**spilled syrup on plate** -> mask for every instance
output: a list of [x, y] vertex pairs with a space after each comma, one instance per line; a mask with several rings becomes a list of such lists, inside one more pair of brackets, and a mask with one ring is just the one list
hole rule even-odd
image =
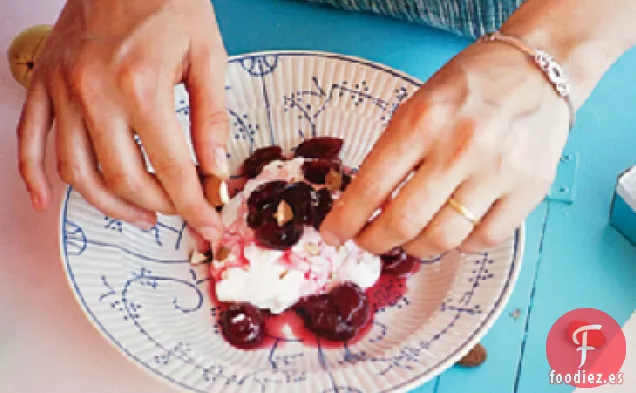
[[[376, 313], [382, 311], [387, 308], [395, 306], [403, 297], [406, 293], [408, 288], [407, 283], [408, 277], [418, 271], [420, 265], [418, 264], [409, 275], [397, 276], [385, 273], [381, 275], [376, 284], [365, 291], [366, 296], [370, 306], [370, 312], [366, 323], [360, 328], [352, 339], [346, 341], [333, 341], [318, 336], [307, 328], [301, 316], [292, 308], [280, 314], [272, 314], [267, 311], [261, 311], [265, 320], [265, 333], [262, 339], [257, 343], [249, 345], [230, 344], [241, 350], [267, 349], [275, 345], [281, 347], [290, 342], [298, 342], [307, 347], [314, 348], [338, 349], [343, 348], [344, 344], [352, 345], [363, 340], [373, 328], [373, 321]], [[210, 295], [213, 302], [216, 306], [216, 316], [219, 330], [226, 340], [221, 321], [224, 313], [229, 305], [225, 303], [216, 301], [214, 282], [213, 280], [210, 286]]]

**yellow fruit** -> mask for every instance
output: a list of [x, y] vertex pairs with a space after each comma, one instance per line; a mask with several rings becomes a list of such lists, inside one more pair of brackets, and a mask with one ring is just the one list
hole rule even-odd
[[7, 56], [11, 72], [16, 81], [27, 88], [31, 79], [32, 72], [38, 57], [45, 45], [46, 41], [52, 30], [52, 26], [48, 25], [37, 25], [23, 31], [17, 36], [13, 40], [7, 52]]

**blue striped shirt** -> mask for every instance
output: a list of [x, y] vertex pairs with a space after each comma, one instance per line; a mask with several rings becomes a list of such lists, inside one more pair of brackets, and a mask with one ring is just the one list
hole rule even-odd
[[315, 3], [326, 4], [343, 9], [365, 11], [394, 17], [413, 22], [425, 23], [431, 26], [464, 36], [477, 37], [497, 29], [521, 4], [524, 0], [304, 0]]

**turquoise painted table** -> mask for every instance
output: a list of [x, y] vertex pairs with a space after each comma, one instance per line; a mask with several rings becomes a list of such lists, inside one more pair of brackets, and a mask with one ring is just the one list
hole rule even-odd
[[[636, 250], [608, 225], [608, 212], [617, 175], [626, 168], [636, 163], [636, 50], [622, 58], [603, 79], [591, 98], [581, 109], [565, 154], [572, 158], [563, 162], [562, 175], [555, 183], [554, 193], [530, 215], [527, 221], [527, 244], [521, 275], [506, 310], [483, 341], [488, 350], [489, 360], [478, 369], [450, 369], [435, 380], [413, 391], [419, 393], [462, 393], [469, 391], [484, 393], [505, 393], [570, 392], [574, 389], [566, 385], [549, 385], [549, 367], [545, 354], [545, 339], [551, 326], [559, 316], [574, 308], [593, 307], [607, 312], [622, 325], [634, 310], [636, 303]], [[219, 0], [214, 2], [228, 52], [232, 54], [271, 49], [299, 49], [322, 50], [363, 57], [397, 68], [424, 80], [470, 42], [466, 40], [421, 26], [377, 16], [344, 12], [287, 0]]]

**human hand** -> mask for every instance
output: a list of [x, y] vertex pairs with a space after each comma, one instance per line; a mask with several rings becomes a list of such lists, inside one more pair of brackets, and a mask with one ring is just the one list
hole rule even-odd
[[[322, 224], [321, 231], [328, 243], [337, 244], [352, 238], [362, 247], [374, 253], [383, 253], [399, 245], [412, 255], [423, 257], [432, 256], [457, 248], [466, 251], [479, 251], [505, 241], [545, 196], [555, 176], [557, 166], [568, 136], [569, 114], [567, 105], [555, 92], [552, 86], [526, 54], [504, 43], [479, 43], [471, 45], [448, 63], [420, 88], [418, 92], [398, 109], [389, 125], [362, 165], [356, 177]], [[450, 197], [472, 212], [479, 222], [475, 225], [449, 204]], [[412, 176], [392, 200], [391, 195], [412, 171]], [[382, 212], [369, 223], [369, 217], [386, 202]]]
[[[36, 210], [46, 210], [51, 200], [51, 187], [45, 172], [44, 161], [46, 136], [54, 119], [58, 169], [59, 175], [89, 202], [107, 215], [147, 228], [156, 222], [155, 212], [182, 215], [191, 227], [209, 240], [215, 240], [221, 230], [221, 223], [215, 210], [207, 201], [174, 110], [174, 85], [183, 81], [190, 93], [193, 144], [201, 172], [224, 178], [229, 176], [225, 149], [228, 133], [224, 86], [227, 57], [216, 23], [214, 12], [208, 0], [179, 1], [175, 0], [68, 0], [36, 64], [18, 128], [20, 170]], [[156, 176], [148, 173], [134, 138], [133, 130], [137, 133], [155, 170]]]

